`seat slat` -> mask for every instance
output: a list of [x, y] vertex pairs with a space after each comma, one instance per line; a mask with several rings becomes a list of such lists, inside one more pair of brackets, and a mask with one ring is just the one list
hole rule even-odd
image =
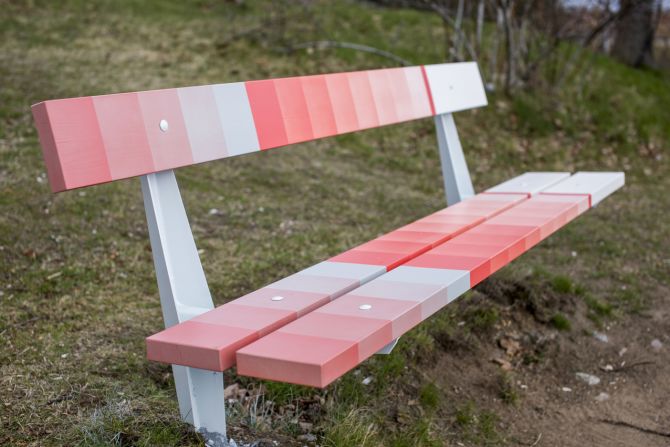
[[[514, 194], [481, 194], [439, 211], [408, 225], [272, 284], [193, 319], [191, 325], [211, 326], [216, 325], [252, 331], [251, 337], [258, 338], [275, 329], [322, 306], [432, 248], [526, 200], [529, 192], [522, 190]], [[209, 347], [214, 343], [218, 350], [198, 349], [197, 337], [191, 337], [184, 343], [180, 330], [169, 328], [147, 339], [147, 354], [149, 359], [178, 365], [184, 358], [188, 358], [188, 366], [210, 369], [212, 365], [218, 365], [213, 370], [222, 371], [234, 365], [234, 350], [240, 347], [240, 339], [249, 340], [250, 333], [238, 333], [236, 337], [227, 332], [213, 331], [211, 336], [203, 335], [202, 345]], [[284, 311], [275, 315], [275, 319], [255, 319], [250, 323], [238, 305]], [[536, 175], [543, 178], [547, 186], [553, 183], [542, 173]], [[187, 356], [183, 353], [189, 350], [198, 351]], [[202, 329], [196, 334], [206, 334], [206, 330]], [[431, 227], [427, 233], [422, 225]]]
[[[591, 197], [596, 193], [601, 200], [605, 191], [612, 191], [612, 179], [620, 183], [621, 174], [588, 178], [589, 182], [565, 180], [567, 194], [541, 192], [479, 225], [420, 255], [390, 272], [358, 288], [239, 350], [237, 356], [238, 374], [319, 387], [325, 386], [431, 315], [570, 221], [590, 208]], [[306, 352], [322, 343], [330, 347], [327, 361], [321, 366], [322, 357], [309, 356]], [[347, 325], [338, 326], [342, 316], [350, 317], [357, 322], [356, 331], [349, 330]], [[288, 350], [283, 346], [288, 335], [295, 344]], [[384, 322], [390, 323], [391, 330], [385, 329]], [[561, 190], [561, 182], [553, 188]], [[330, 328], [320, 332], [318, 328]]]

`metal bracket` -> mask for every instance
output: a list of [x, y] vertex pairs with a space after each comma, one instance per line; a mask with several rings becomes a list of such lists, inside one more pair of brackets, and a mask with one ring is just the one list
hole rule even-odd
[[[187, 320], [214, 308], [211, 296], [173, 170], [161, 172], [142, 176], [141, 181], [146, 215], [165, 326], [168, 327]], [[227, 446], [226, 430], [224, 386], [222, 373], [181, 366], [172, 365], [180, 411], [182, 419], [194, 425], [196, 429], [208, 438], [208, 445]]]
[[474, 196], [474, 190], [458, 134], [452, 113], [445, 113], [434, 117], [443, 176], [448, 205], [453, 205], [468, 197]]
[[378, 351], [375, 354], [386, 355], [390, 354], [397, 344], [398, 342], [400, 337], [398, 337]]

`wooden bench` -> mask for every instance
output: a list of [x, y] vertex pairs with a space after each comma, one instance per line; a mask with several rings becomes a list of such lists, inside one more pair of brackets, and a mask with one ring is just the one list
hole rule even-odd
[[[32, 106], [52, 189], [58, 192], [141, 175], [141, 183], [166, 330], [147, 338], [148, 359], [172, 364], [181, 415], [215, 444], [226, 445], [223, 371], [236, 364], [238, 374], [320, 387], [328, 385], [375, 353], [389, 353], [400, 336], [625, 184], [623, 173], [527, 173], [475, 195], [454, 122], [453, 112], [487, 105], [485, 93], [476, 63], [456, 63], [233, 83], [47, 101]], [[213, 304], [174, 175], [175, 168], [286, 145], [430, 116], [434, 117], [448, 207], [217, 308]]]

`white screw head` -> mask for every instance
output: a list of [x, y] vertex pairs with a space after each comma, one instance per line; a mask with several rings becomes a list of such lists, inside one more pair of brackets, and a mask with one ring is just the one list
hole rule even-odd
[[169, 124], [167, 120], [163, 119], [159, 122], [159, 127], [161, 131], [165, 132], [168, 131], [169, 127]]
[[363, 304], [359, 306], [360, 311], [361, 310], [369, 310], [373, 307], [371, 305], [367, 304]]
[[284, 297], [282, 296], [274, 296], [270, 299], [273, 301], [280, 301], [284, 299]]

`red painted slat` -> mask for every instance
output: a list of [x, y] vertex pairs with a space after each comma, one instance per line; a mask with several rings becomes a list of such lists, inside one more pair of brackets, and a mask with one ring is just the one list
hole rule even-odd
[[138, 94], [120, 94], [94, 97], [93, 101], [103, 141], [112, 179], [117, 179], [135, 176], [155, 171], [152, 153], [146, 131]]
[[[279, 281], [198, 317], [195, 321], [211, 323], [216, 321], [228, 327], [241, 326], [248, 329], [254, 329], [256, 335], [276, 329], [291, 320], [315, 310], [364, 283], [356, 279], [318, 276], [318, 274], [301, 272]], [[357, 265], [368, 269], [372, 266], [382, 266], [386, 270], [391, 270], [470, 227], [527, 199], [523, 194], [499, 196], [495, 201], [484, 200], [476, 196], [449, 208], [463, 209], [459, 212], [442, 216], [462, 223], [449, 225], [437, 224], [447, 233], [427, 233], [397, 230], [332, 258], [328, 261], [336, 264]], [[203, 365], [220, 364], [223, 371], [234, 363], [223, 363], [218, 352], [208, 349], [188, 358], [202, 359], [202, 363], [191, 363], [186, 366], [202, 367]], [[228, 354], [232, 348], [237, 349], [239, 340], [234, 338], [218, 339], [215, 333], [207, 343], [216, 343], [225, 359], [231, 358]], [[280, 310], [288, 313], [275, 313], [274, 317], [264, 319], [253, 316], [254, 310], [247, 310], [251, 317], [239, 312], [239, 307], [253, 306], [274, 311]], [[165, 351], [175, 354], [190, 350], [194, 345], [189, 345]], [[148, 357], [153, 360], [166, 361], [166, 354], [159, 358]], [[182, 357], [176, 357], [167, 363], [178, 363]], [[215, 359], [204, 360], [203, 355], [213, 356]], [[146, 340], [148, 344], [155, 343], [151, 337]], [[211, 320], [209, 314], [221, 315]], [[401, 240], [392, 240], [395, 234]], [[468, 203], [476, 204], [476, 206], [464, 206]], [[162, 332], [174, 331], [171, 327]]]
[[295, 77], [274, 80], [274, 84], [281, 111], [288, 144], [310, 140], [314, 138], [311, 124], [311, 120], [301, 83], [301, 78]]
[[288, 144], [288, 139], [284, 125], [284, 121], [273, 79], [263, 81], [250, 81], [245, 83], [245, 85], [259, 141], [260, 149], [264, 150]]
[[331, 101], [325, 76], [307, 76], [300, 79], [306, 102], [314, 138], [319, 138], [334, 135], [338, 133], [334, 112], [334, 107]]
[[[237, 357], [238, 374], [273, 380], [278, 380], [305, 385], [322, 387], [354, 368], [367, 358], [466, 291], [504, 266], [527, 249], [526, 240], [533, 232], [540, 233], [544, 227], [562, 226], [576, 215], [574, 211], [583, 207], [586, 197], [566, 201], [546, 200], [540, 195], [523, 202], [492, 218], [488, 222], [478, 226], [413, 259], [393, 272], [379, 277], [333, 302], [325, 305], [260, 340], [238, 350]], [[289, 352], [279, 342], [285, 334], [304, 335], [317, 338], [324, 345], [332, 347], [328, 358], [338, 358], [337, 362], [326, 362], [309, 354], [302, 355]], [[354, 341], [357, 357], [343, 355], [352, 349], [351, 345], [334, 346], [334, 342], [343, 339]], [[384, 322], [391, 324], [391, 333], [379, 331], [384, 326]], [[452, 285], [457, 287], [451, 296], [449, 290]], [[497, 223], [512, 221], [509, 227]], [[275, 374], [275, 369], [282, 370], [282, 375]], [[270, 353], [267, 349], [268, 345], [275, 347]], [[537, 212], [540, 217], [534, 216], [531, 212]]]

